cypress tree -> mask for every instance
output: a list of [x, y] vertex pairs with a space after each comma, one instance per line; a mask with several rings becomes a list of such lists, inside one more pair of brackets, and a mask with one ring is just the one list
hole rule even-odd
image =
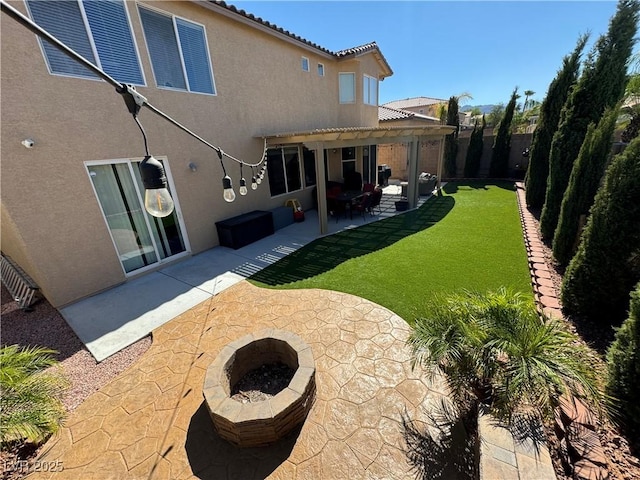
[[640, 396], [640, 341], [640, 282], [632, 292], [628, 317], [616, 332], [614, 341], [607, 352], [607, 367], [609, 374], [606, 388], [607, 394], [621, 402], [619, 424], [628, 436], [640, 446], [640, 404], [638, 400]]
[[486, 124], [485, 117], [483, 114], [481, 126], [476, 122], [470, 138], [465, 161], [464, 172], [464, 177], [469, 178], [476, 178], [478, 174], [481, 159], [483, 151], [484, 143], [483, 137]]
[[570, 315], [574, 314], [602, 322], [623, 319], [628, 306], [628, 294], [640, 278], [640, 137], [636, 137], [623, 152], [615, 156], [607, 168], [603, 186], [598, 190], [576, 254], [570, 262], [563, 279], [561, 290], [561, 298], [564, 312]]
[[583, 35], [579, 39], [575, 48], [571, 55], [565, 56], [563, 60], [563, 66], [549, 86], [547, 94], [540, 108], [540, 114], [537, 126], [534, 132], [530, 152], [529, 164], [526, 176], [526, 199], [527, 205], [533, 208], [541, 208], [544, 203], [549, 167], [549, 156], [553, 136], [558, 126], [561, 111], [570, 93], [571, 88], [577, 81], [581, 55], [589, 35]]
[[504, 115], [500, 123], [494, 142], [490, 167], [490, 177], [495, 178], [503, 178], [508, 176], [508, 164], [511, 146], [511, 125], [516, 105], [517, 96], [517, 86], [513, 92], [510, 100], [506, 107]]
[[589, 124], [598, 121], [606, 107], [614, 107], [623, 96], [627, 81], [626, 66], [632, 51], [637, 25], [639, 4], [637, 0], [620, 0], [615, 14], [609, 24], [607, 35], [599, 38], [587, 61], [583, 72], [562, 111], [559, 126], [553, 138], [550, 156], [549, 172], [545, 201], [540, 220], [540, 228], [543, 239], [552, 240], [557, 226], [563, 196], [567, 187], [573, 164], [577, 157]]
[[587, 215], [602, 179], [610, 155], [612, 144], [612, 138], [618, 115], [618, 109], [607, 109], [596, 127], [593, 123], [589, 125], [585, 138], [571, 173], [569, 183], [562, 202], [559, 220], [553, 240], [553, 255], [563, 268], [568, 264], [576, 249], [580, 225], [580, 219], [582, 215]]
[[452, 125], [456, 127], [455, 131], [445, 137], [444, 156], [444, 160], [445, 176], [449, 178], [456, 177], [457, 169], [456, 161], [458, 150], [459, 118], [459, 109], [457, 97], [451, 96], [449, 100], [447, 111], [447, 125]]

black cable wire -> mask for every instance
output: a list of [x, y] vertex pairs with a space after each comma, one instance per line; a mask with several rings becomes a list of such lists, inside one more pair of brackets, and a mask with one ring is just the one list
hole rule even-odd
[[143, 137], [144, 142], [145, 154], [146, 156], [150, 156], [148, 148], [148, 146], [146, 134], [143, 127], [138, 118], [137, 115], [133, 115], [133, 117], [141, 132]]

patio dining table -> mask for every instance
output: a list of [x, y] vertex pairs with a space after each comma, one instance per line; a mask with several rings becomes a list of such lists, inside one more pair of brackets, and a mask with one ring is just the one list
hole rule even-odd
[[352, 220], [352, 207], [355, 201], [363, 197], [365, 192], [357, 190], [353, 190], [349, 191], [344, 191], [337, 195], [328, 197], [330, 199], [341, 205], [345, 211], [345, 216], [346, 218], [346, 213], [347, 205], [349, 208], [349, 213]]

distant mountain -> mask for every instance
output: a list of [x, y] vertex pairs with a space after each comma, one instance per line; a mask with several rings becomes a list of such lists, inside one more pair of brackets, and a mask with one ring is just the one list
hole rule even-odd
[[478, 107], [483, 114], [490, 113], [491, 111], [496, 105], [492, 104], [489, 105], [476, 105], [478, 106], [470, 105], [466, 105], [460, 108], [461, 113], [462, 112], [466, 112]]

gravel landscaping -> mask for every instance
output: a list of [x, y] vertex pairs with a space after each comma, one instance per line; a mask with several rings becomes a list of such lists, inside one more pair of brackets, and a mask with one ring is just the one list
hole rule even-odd
[[[98, 390], [136, 361], [151, 346], [152, 340], [150, 335], [99, 363], [93, 357], [56, 309], [45, 300], [38, 301], [33, 307], [33, 311], [27, 312], [21, 310], [3, 285], [1, 291], [1, 317], [0, 342], [2, 346], [16, 344], [23, 346], [41, 346], [58, 351], [57, 357], [67, 377], [71, 381], [71, 386], [62, 400], [67, 411], [72, 412], [89, 396]], [[11, 449], [0, 452], [0, 464], [2, 468], [2, 480], [16, 480], [24, 477], [27, 468], [15, 466], [20, 462], [33, 460], [40, 450], [16, 445]]]

